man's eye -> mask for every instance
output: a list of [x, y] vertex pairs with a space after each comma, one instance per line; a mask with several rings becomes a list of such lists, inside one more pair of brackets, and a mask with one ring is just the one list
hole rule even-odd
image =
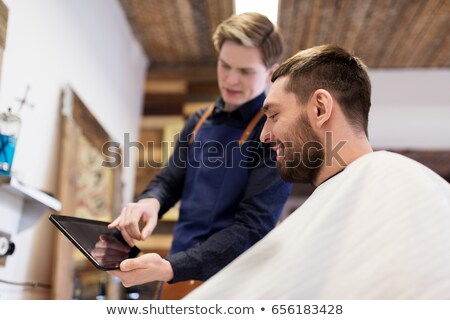
[[278, 114], [276, 113], [277, 114], [273, 114], [268, 117], [273, 120], [274, 120]]

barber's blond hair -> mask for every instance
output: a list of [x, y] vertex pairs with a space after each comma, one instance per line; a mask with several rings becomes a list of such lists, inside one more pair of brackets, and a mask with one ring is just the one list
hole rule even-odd
[[278, 28], [266, 16], [253, 12], [248, 12], [238, 15], [233, 15], [218, 26], [212, 37], [213, 43], [217, 52], [219, 52], [224, 42], [230, 40], [242, 45], [249, 47], [254, 47], [260, 49], [265, 66], [270, 67], [276, 63], [278, 63], [283, 51], [283, 40]]

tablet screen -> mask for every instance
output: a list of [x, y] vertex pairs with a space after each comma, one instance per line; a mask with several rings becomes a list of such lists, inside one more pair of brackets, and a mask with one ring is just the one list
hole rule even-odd
[[108, 222], [80, 218], [61, 215], [50, 214], [49, 219], [99, 270], [111, 270], [118, 269], [121, 261], [130, 258], [135, 258], [140, 251], [136, 246], [130, 247], [123, 238], [120, 232], [117, 228], [111, 229], [107, 229]]

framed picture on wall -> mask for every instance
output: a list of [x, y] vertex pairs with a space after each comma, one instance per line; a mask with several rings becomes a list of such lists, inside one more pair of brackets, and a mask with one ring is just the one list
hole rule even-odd
[[[113, 141], [109, 135], [72, 88], [67, 87], [62, 91], [61, 104], [61, 125], [58, 196], [62, 204], [61, 214], [66, 215], [110, 222], [120, 212], [122, 191], [121, 180], [121, 168], [112, 166], [107, 164], [108, 157], [104, 152], [105, 143]], [[102, 290], [111, 298], [115, 298], [114, 290], [109, 287], [107, 273], [94, 269], [84, 256], [61, 234], [57, 232], [55, 246], [53, 279], [52, 284], [52, 299], [93, 299]], [[117, 154], [121, 154], [121, 150], [113, 150]], [[109, 145], [108, 150], [112, 150]]]

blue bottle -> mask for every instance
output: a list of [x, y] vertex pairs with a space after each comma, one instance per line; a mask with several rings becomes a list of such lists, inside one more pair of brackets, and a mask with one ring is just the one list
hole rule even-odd
[[18, 135], [20, 128], [21, 121], [19, 116], [11, 112], [11, 109], [7, 109], [9, 110], [0, 114], [0, 174], [9, 176], [11, 173], [11, 169], [13, 161], [16, 145]]

